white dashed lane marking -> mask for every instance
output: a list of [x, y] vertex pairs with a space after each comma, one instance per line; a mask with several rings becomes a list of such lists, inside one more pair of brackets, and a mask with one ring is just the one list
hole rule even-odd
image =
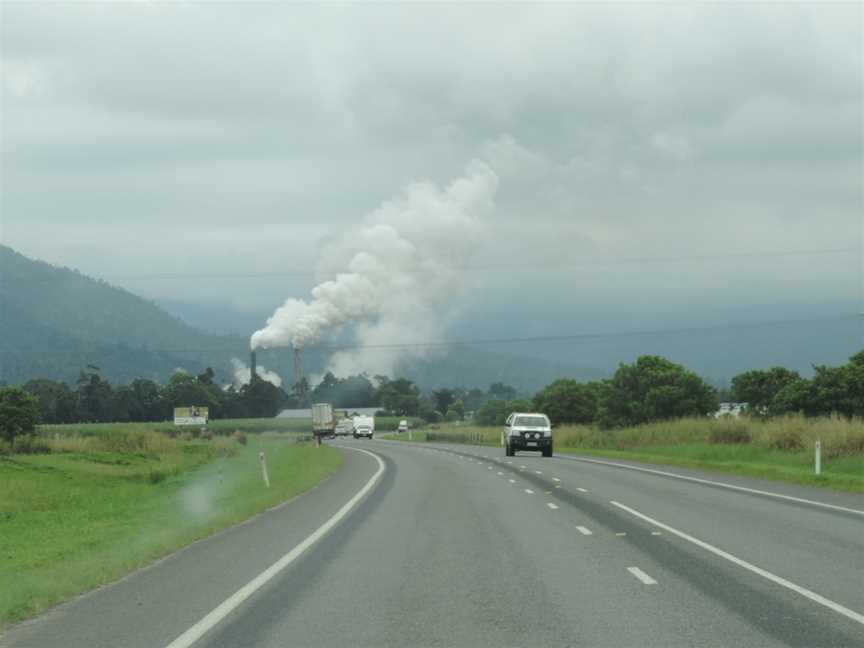
[[561, 480], [559, 478], [555, 477], [551, 478], [556, 482], [560, 482]]
[[547, 507], [548, 507], [553, 510], [555, 510], [559, 508], [556, 504], [552, 503], [547, 503]]
[[528, 494], [534, 494], [534, 491], [530, 489], [524, 489], [524, 492]]
[[579, 487], [578, 486], [576, 490], [583, 493], [587, 493], [588, 491], [589, 490]]
[[645, 585], [656, 585], [657, 581], [650, 577], [637, 567], [627, 567], [628, 571]]
[[587, 536], [589, 535], [593, 535], [593, 534], [590, 530], [583, 526], [576, 526], [576, 529], [582, 534]]
[[515, 483], [515, 479], [509, 479], [507, 480], [511, 483]]
[[542, 474], [542, 471], [535, 470], [534, 472], [539, 475]]

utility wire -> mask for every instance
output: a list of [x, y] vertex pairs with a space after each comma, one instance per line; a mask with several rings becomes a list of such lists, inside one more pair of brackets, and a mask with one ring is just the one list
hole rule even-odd
[[[466, 271], [499, 270], [506, 269], [563, 268], [602, 265], [656, 264], [750, 258], [767, 258], [830, 255], [851, 254], [860, 251], [857, 247], [782, 251], [726, 253], [699, 255], [628, 257], [587, 257], [575, 260], [545, 262], [541, 261], [517, 264], [507, 263], [498, 263], [467, 265], [454, 265], [453, 268]], [[104, 277], [105, 281], [188, 280], [205, 279], [305, 279], [318, 277], [316, 273], [309, 271], [293, 270], [282, 272], [236, 273], [155, 273], [132, 275], [119, 275]]]
[[[518, 337], [482, 338], [448, 341], [443, 340], [382, 343], [384, 344], [316, 344], [303, 347], [303, 351], [317, 350], [324, 351], [353, 350], [457, 347], [502, 344], [518, 344], [542, 342], [585, 341], [639, 337], [707, 333], [738, 330], [781, 327], [823, 322], [857, 321], [859, 314], [851, 314], [791, 320], [784, 320], [669, 329], [656, 329], [614, 332], [598, 332]], [[238, 349], [226, 348], [205, 348], [195, 349], [134, 347], [126, 345], [125, 349], [131, 351], [171, 354], [190, 353], [241, 353]], [[50, 350], [35, 348], [25, 350], [19, 349], [0, 351], [4, 353], [21, 352], [51, 355], [70, 355], [92, 353], [96, 350]], [[260, 352], [288, 347], [275, 347], [271, 349], [259, 349]], [[116, 346], [110, 351], [117, 351]]]

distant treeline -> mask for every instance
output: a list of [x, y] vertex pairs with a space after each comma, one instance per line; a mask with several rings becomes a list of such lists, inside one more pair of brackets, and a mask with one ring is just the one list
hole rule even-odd
[[[475, 415], [475, 422], [482, 424], [502, 424], [510, 411], [542, 410], [556, 423], [595, 424], [607, 428], [637, 425], [657, 421], [704, 415], [717, 411], [720, 394], [693, 372], [660, 356], [641, 356], [634, 364], [621, 364], [611, 379], [581, 383], [570, 379], [557, 379], [530, 399], [507, 402], [489, 401]], [[795, 413], [811, 416], [838, 415], [848, 417], [864, 417], [864, 350], [851, 357], [848, 363], [837, 367], [815, 366], [813, 379], [805, 379], [796, 372], [780, 367], [745, 372], [734, 377], [730, 389], [724, 396], [747, 404], [748, 415], [764, 417]]]
[[[173, 408], [192, 405], [208, 407], [211, 418], [273, 417], [284, 408], [303, 408], [315, 402], [328, 402], [339, 408], [380, 406], [390, 415], [419, 417], [429, 422], [462, 420], [470, 417], [480, 425], [501, 425], [511, 411], [544, 411], [554, 423], [596, 424], [602, 427], [618, 427], [692, 416], [705, 416], [717, 410], [721, 394], [695, 373], [660, 356], [642, 356], [632, 364], [621, 364], [610, 379], [585, 382], [568, 379], [556, 380], [531, 397], [522, 397], [514, 387], [498, 382], [484, 389], [444, 388], [425, 394], [410, 380], [362, 374], [339, 379], [329, 372], [313, 388], [304, 377], [288, 391], [256, 377], [248, 385], [224, 388], [215, 383], [212, 368], [198, 375], [176, 372], [164, 386], [147, 379], [137, 379], [126, 385], [113, 385], [101, 377], [96, 366], [81, 371], [76, 385], [45, 379], [30, 380], [19, 388], [3, 388], [10, 407], [22, 407], [25, 395], [38, 410], [38, 422], [48, 424], [90, 422], [163, 421], [172, 418]], [[750, 415], [771, 416], [797, 412], [808, 416], [839, 415], [849, 417], [864, 416], [864, 350], [839, 367], [817, 366], [810, 380], [782, 367], [750, 371], [735, 376], [725, 397], [747, 404]]]

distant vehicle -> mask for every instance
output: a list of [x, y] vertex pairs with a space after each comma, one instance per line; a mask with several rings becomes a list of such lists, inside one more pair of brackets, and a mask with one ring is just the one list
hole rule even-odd
[[336, 422], [334, 418], [332, 405], [327, 403], [312, 404], [312, 419], [313, 433], [319, 443], [322, 437], [335, 438], [335, 432]]
[[354, 421], [350, 418], [342, 418], [337, 422], [335, 430], [335, 434], [338, 436], [348, 436], [354, 434]]
[[551, 421], [544, 413], [513, 413], [507, 418], [504, 433], [505, 456], [514, 456], [518, 450], [530, 450], [541, 451], [544, 457], [551, 457], [553, 453], [553, 438]]
[[397, 431], [399, 433], [407, 432], [408, 430], [408, 421], [406, 420], [400, 420]]
[[373, 438], [374, 430], [374, 416], [366, 416], [358, 415], [353, 418], [354, 431], [353, 435], [355, 439], [362, 436], [371, 439]]

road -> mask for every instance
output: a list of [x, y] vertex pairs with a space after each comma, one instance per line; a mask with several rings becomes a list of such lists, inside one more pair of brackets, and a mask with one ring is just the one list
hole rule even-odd
[[344, 470], [296, 500], [190, 547], [119, 582], [58, 607], [0, 637], [0, 647], [124, 647], [445, 646], [864, 646], [864, 513], [862, 497], [676, 469], [675, 474], [779, 494], [759, 493], [563, 456], [544, 459], [533, 453], [506, 459], [501, 449], [376, 441], [334, 441], [347, 449]]

